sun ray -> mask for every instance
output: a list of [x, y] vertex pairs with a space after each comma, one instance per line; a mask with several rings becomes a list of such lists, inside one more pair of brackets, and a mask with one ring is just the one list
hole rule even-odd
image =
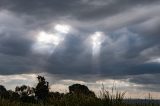
[[102, 41], [103, 39], [102, 40], [103, 33], [101, 32], [96, 32], [91, 36], [92, 44], [92, 53], [94, 56], [99, 54], [101, 46]]
[[54, 31], [52, 32], [41, 31], [37, 33], [37, 36], [35, 44], [34, 43], [33, 48], [34, 52], [42, 54], [52, 54], [61, 42], [64, 41], [66, 35], [68, 34], [70, 30], [70, 26], [68, 25], [63, 24], [61, 25], [62, 24], [58, 24], [54, 26]]
[[91, 35], [91, 39], [92, 49], [92, 62], [93, 66], [92, 69], [93, 67], [92, 71], [95, 73], [99, 73], [100, 71], [100, 50], [101, 52], [100, 48], [101, 50], [101, 45], [104, 39], [104, 35], [103, 32], [95, 32], [95, 33]]

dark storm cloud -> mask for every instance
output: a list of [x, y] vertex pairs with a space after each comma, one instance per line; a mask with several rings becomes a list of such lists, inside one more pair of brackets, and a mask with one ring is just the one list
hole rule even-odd
[[3, 36], [0, 40], [0, 52], [4, 54], [13, 55], [20, 55], [18, 56], [23, 55], [25, 55], [29, 53], [30, 53], [30, 48], [32, 44], [32, 41], [28, 39], [24, 38], [20, 36], [17, 36], [13, 35], [13, 34], [12, 32], [12, 36], [3, 38]]
[[159, 16], [154, 17], [156, 18], [149, 19], [149, 20], [142, 23], [136, 25], [131, 28], [131, 30], [136, 31], [134, 32], [139, 33], [143, 35], [153, 36], [158, 38], [160, 34], [160, 31], [158, 29], [160, 26], [160, 21]]
[[[91, 54], [86, 52], [86, 45], [83, 44], [84, 41], [85, 40], [80, 37], [72, 35], [69, 35], [65, 41], [65, 42], [61, 45], [65, 47], [64, 48], [62, 52], [57, 50], [48, 60], [50, 64], [47, 66], [47, 70], [51, 70], [49, 71], [55, 73], [59, 73], [64, 74], [62, 73], [71, 74], [81, 74], [90, 73], [91, 67]], [[52, 70], [54, 70], [54, 71], [50, 71]], [[67, 69], [68, 71], [65, 70]]]
[[22, 0], [16, 0], [12, 1], [8, 0], [2, 0], [1, 3], [1, 8], [7, 9], [11, 9], [12, 11], [19, 12], [24, 14], [41, 15], [41, 16], [45, 15], [48, 17], [49, 15], [54, 16], [59, 15], [73, 15], [73, 17], [77, 17], [81, 19], [91, 19], [103, 17], [110, 16], [113, 14], [119, 13], [119, 12], [127, 10], [133, 7], [146, 5], [150, 4], [154, 4], [160, 1], [158, 0], [151, 0], [153, 1], [147, 0], [140, 0], [142, 1], [137, 0], [131, 1], [133, 0], [122, 0], [124, 1], [116, 0], [101, 0], [98, 2], [94, 0], [68, 0], [61, 2], [63, 1], [55, 0], [50, 0], [46, 1], [42, 0], [34, 0], [30, 1]]
[[[142, 1], [137, 0], [131, 1], [133, 0], [122, 0], [124, 1], [116, 0], [111, 0], [113, 1], [109, 0], [108, 1], [104, 0], [100, 0], [103, 2], [101, 2], [102, 4], [97, 5], [96, 6], [96, 2], [97, 1], [93, 0], [94, 1], [88, 0], [89, 1], [85, 3], [87, 4], [87, 3], [89, 4], [85, 6], [91, 6], [93, 5], [92, 9], [89, 9], [87, 12], [87, 10], [85, 11], [81, 14], [80, 14], [78, 18], [81, 20], [81, 19], [84, 20], [88, 20], [86, 21], [97, 19], [101, 19], [112, 16], [113, 15], [118, 14], [120, 13], [136, 7], [138, 6], [142, 6], [148, 4], [153, 4], [159, 1], [157, 0], [152, 1], [146, 0], [140, 0]], [[94, 2], [95, 2], [95, 3], [91, 3]], [[97, 3], [98, 4], [98, 1]]]
[[159, 85], [160, 81], [159, 83], [159, 80], [157, 80], [159, 76], [159, 74], [152, 75], [150, 74], [143, 74], [145, 75], [141, 75], [135, 76], [130, 78], [130, 82], [133, 82], [141, 84], [152, 84], [150, 85], [154, 84]]
[[[159, 44], [160, 33], [159, 28], [160, 24], [159, 15], [160, 4], [159, 0], [99, 0], [101, 1], [93, 0], [67, 0], [63, 1], [57, 0], [29, 0], [31, 1], [23, 0], [1, 0], [0, 3], [0, 68], [0, 74], [13, 74], [22, 73], [43, 72], [43, 71], [54, 74], [62, 74], [76, 79], [78, 76], [99, 74], [101, 78], [108, 77], [118, 76], [122, 78], [129, 75], [150, 74], [158, 74], [160, 69], [159, 63], [145, 63], [152, 58], [158, 58], [160, 53]], [[35, 42], [35, 32], [42, 31], [52, 31], [51, 24], [62, 24], [64, 23], [73, 26], [73, 32], [68, 34], [63, 42], [59, 45], [51, 56], [46, 55], [34, 54], [32, 51], [32, 47]], [[95, 64], [92, 55], [92, 49], [90, 40], [86, 40], [96, 31], [100, 31], [104, 33], [105, 37], [101, 48], [101, 52], [99, 58], [99, 65], [100, 69], [96, 71], [92, 71]], [[147, 84], [148, 83], [160, 83], [158, 82], [146, 81], [137, 77], [131, 80], [131, 82]], [[147, 77], [152, 79], [152, 75]]]

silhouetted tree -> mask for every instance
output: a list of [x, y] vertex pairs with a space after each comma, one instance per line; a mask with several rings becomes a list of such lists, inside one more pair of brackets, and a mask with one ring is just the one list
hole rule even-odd
[[3, 85], [0, 85], [0, 97], [3, 98], [8, 98], [9, 96], [9, 95], [6, 89]]
[[31, 87], [24, 85], [20, 86], [21, 87], [18, 86], [15, 88], [15, 92], [19, 94], [20, 96], [24, 96], [24, 95], [28, 96], [32, 93], [34, 92], [31, 92]]
[[47, 95], [51, 98], [58, 99], [62, 99], [60, 98], [64, 97], [64, 93], [54, 92], [49, 92], [49, 95]]
[[22, 101], [23, 102], [33, 102], [34, 100], [34, 89], [31, 87], [24, 85], [20, 86], [21, 87], [17, 86], [15, 89], [15, 93], [19, 94], [20, 98]]
[[87, 86], [79, 84], [74, 84], [70, 86], [69, 87], [69, 93], [72, 94], [82, 94], [95, 97], [95, 96], [94, 92], [90, 91]]
[[18, 93], [11, 90], [8, 90], [9, 98], [12, 100], [19, 100], [20, 99], [20, 95]]
[[5, 87], [2, 85], [0, 85], [0, 93], [6, 92], [7, 91]]
[[46, 80], [45, 82], [45, 78], [41, 76], [38, 76], [37, 79], [38, 79], [38, 83], [35, 89], [35, 96], [40, 100], [45, 100], [47, 98], [49, 91], [49, 84]]

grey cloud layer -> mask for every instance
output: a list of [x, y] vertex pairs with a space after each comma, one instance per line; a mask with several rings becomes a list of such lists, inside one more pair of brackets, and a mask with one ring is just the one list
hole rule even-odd
[[[0, 3], [0, 74], [13, 74], [22, 73], [43, 72], [43, 71], [54, 74], [61, 74], [73, 77], [72, 74], [76, 76], [98, 74], [105, 77], [118, 76], [122, 77], [130, 75], [151, 74], [151, 76], [147, 76], [151, 82], [155, 74], [159, 73], [160, 67], [160, 63], [147, 63], [145, 62], [154, 57], [157, 58], [160, 56], [160, 33], [159, 29], [160, 25], [160, 16], [159, 12], [160, 8], [160, 4], [159, 0], [122, 0], [102, 0], [98, 1], [94, 0], [68, 0], [64, 1], [56, 0], [50, 0], [46, 1], [42, 0], [34, 0], [30, 1], [24, 0], [1, 0]], [[53, 54], [49, 57], [44, 55], [34, 54], [31, 49], [35, 41], [35, 32], [42, 30], [49, 31], [52, 23], [55, 24], [67, 24], [72, 26], [74, 31], [68, 34], [64, 42], [62, 42]], [[87, 41], [88, 37], [96, 31], [102, 31], [106, 36], [102, 44], [99, 63], [100, 70], [93, 71], [93, 66], [92, 47]], [[138, 83], [145, 83], [138, 77], [134, 77], [131, 81]]]

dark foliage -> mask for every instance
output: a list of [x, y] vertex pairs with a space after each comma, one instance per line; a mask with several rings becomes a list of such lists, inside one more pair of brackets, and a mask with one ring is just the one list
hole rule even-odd
[[45, 100], [47, 97], [49, 93], [49, 84], [46, 80], [45, 82], [45, 78], [41, 76], [36, 77], [38, 78], [38, 83], [35, 89], [35, 96], [40, 100]]
[[[15, 89], [15, 93], [13, 93], [12, 92], [12, 96], [14, 94], [16, 97], [16, 94], [18, 94], [21, 101], [24, 102], [34, 102], [35, 101], [34, 96], [34, 88], [24, 85], [23, 85], [19, 87], [18, 85]], [[18, 96], [17, 95], [17, 97], [18, 97]]]
[[64, 93], [54, 92], [49, 92], [49, 93], [48, 97], [51, 98], [59, 99], [63, 98], [65, 94]]
[[18, 93], [11, 90], [8, 90], [8, 95], [9, 93], [8, 97], [9, 99], [14, 100], [19, 100], [20, 99], [20, 95]]
[[2, 85], [0, 85], [0, 93], [6, 92], [7, 91], [5, 87]]
[[74, 84], [70, 86], [69, 87], [69, 93], [72, 94], [82, 94], [91, 96], [95, 97], [95, 96], [94, 92], [90, 91], [87, 86], [79, 84]]
[[149, 100], [149, 102], [133, 103], [134, 104], [124, 101], [124, 98], [125, 92], [121, 93], [122, 92], [111, 93], [103, 88], [101, 92], [102, 96], [101, 98], [97, 98], [94, 93], [95, 92], [90, 91], [88, 87], [84, 85], [78, 84], [74, 84], [70, 86], [69, 87], [69, 93], [63, 94], [65, 93], [53, 92], [49, 92], [49, 84], [45, 79], [44, 77], [40, 76], [38, 76], [38, 83], [36, 87], [36, 88], [31, 87], [24, 85], [15, 87], [15, 91], [8, 90], [8, 92], [5, 87], [1, 85], [0, 86], [0, 106], [160, 106], [159, 103], [160, 102], [152, 102], [152, 100]]
[[9, 94], [8, 93], [6, 89], [3, 85], [0, 85], [0, 94], [1, 98], [7, 98]]

